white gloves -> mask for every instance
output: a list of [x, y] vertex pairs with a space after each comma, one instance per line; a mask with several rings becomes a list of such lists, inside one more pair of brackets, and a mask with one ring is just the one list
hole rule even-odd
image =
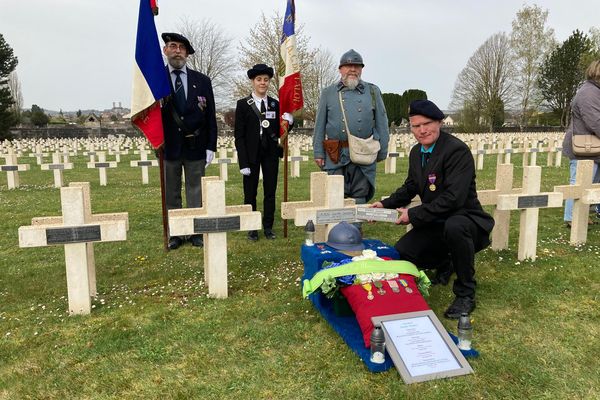
[[245, 176], [249, 176], [251, 173], [251, 172], [250, 168], [244, 168], [240, 170], [240, 173]]
[[210, 150], [206, 150], [206, 164], [207, 166], [213, 161], [214, 157], [214, 152]]
[[293, 124], [293, 115], [287, 112], [282, 115], [282, 119], [283, 119], [289, 122], [290, 125]]

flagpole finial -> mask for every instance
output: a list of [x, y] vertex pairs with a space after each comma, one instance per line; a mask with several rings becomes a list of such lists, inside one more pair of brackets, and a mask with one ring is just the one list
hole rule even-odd
[[158, 7], [157, 0], [150, 0], [150, 3], [152, 11], [154, 16], [157, 16], [159, 11]]

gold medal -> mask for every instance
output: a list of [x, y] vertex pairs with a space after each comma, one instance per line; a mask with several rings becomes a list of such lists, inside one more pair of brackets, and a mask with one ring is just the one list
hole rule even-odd
[[433, 192], [434, 190], [435, 192], [436, 188], [435, 184], [430, 184], [429, 186], [429, 190]]
[[374, 298], [374, 294], [373, 296], [371, 289], [372, 291], [372, 285], [369, 283], [364, 283], [366, 284], [362, 284], [362, 287], [368, 292], [367, 297], [368, 300], [373, 300]]

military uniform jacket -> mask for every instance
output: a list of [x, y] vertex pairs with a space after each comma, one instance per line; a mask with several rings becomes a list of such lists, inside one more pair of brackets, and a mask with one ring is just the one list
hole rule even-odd
[[[338, 93], [341, 92], [349, 129], [354, 136], [366, 138], [372, 135], [375, 139], [380, 141], [381, 147], [377, 157], [378, 161], [384, 160], [387, 156], [389, 137], [388, 119], [379, 88], [372, 84], [361, 80], [356, 88], [352, 91], [340, 82], [323, 89], [320, 96], [315, 124], [313, 142], [314, 158], [325, 159], [325, 169], [335, 169], [350, 163], [349, 149], [343, 147], [338, 165], [333, 163], [326, 155], [322, 143], [324, 139], [331, 139], [347, 141], [347, 135], [340, 105]], [[375, 99], [371, 98], [373, 92]]]
[[[275, 119], [268, 119], [271, 125], [267, 128], [262, 128], [264, 139], [261, 139], [260, 133], [260, 121], [252, 107], [248, 102], [249, 98], [247, 97], [237, 101], [235, 116], [235, 125], [234, 130], [235, 144], [238, 154], [238, 161], [240, 169], [248, 168], [251, 164], [257, 165], [260, 153], [277, 156], [278, 152], [278, 140], [280, 129], [279, 101], [271, 97], [267, 97], [267, 111], [275, 111]], [[265, 140], [266, 148], [262, 147], [261, 140]]]
[[[422, 204], [408, 210], [410, 223], [415, 227], [423, 226], [433, 222], [442, 222], [452, 215], [464, 215], [468, 217], [489, 234], [494, 226], [494, 219], [484, 211], [477, 197], [476, 188], [474, 162], [470, 150], [465, 143], [447, 133], [442, 131], [438, 139], [428, 162], [423, 169], [422, 164], [421, 146], [417, 145], [412, 148], [409, 158], [409, 167], [408, 176], [403, 185], [399, 188], [388, 198], [382, 201], [385, 208], [397, 208], [405, 206], [417, 195], [421, 197]], [[429, 186], [435, 184], [435, 191]]]
[[[165, 138], [164, 152], [166, 160], [176, 160], [182, 158], [189, 160], [200, 160], [206, 158], [206, 149], [216, 151], [217, 137], [217, 127], [214, 96], [210, 79], [204, 74], [187, 68], [187, 95], [185, 111], [180, 116], [189, 133], [196, 131], [197, 135], [193, 140], [193, 150], [190, 146], [190, 142], [184, 138], [185, 134], [173, 118], [171, 108], [172, 95], [162, 109], [162, 115]], [[167, 75], [170, 69], [165, 67]], [[173, 87], [171, 91], [173, 96]]]

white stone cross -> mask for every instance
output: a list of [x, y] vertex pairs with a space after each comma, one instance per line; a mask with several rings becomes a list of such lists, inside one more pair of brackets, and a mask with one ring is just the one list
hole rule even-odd
[[[356, 209], [354, 199], [344, 199], [344, 177], [341, 175], [326, 175], [325, 184], [320, 188], [324, 193], [324, 201], [322, 205], [312, 206], [305, 208], [297, 208], [295, 211], [294, 224], [303, 228], [309, 220], [312, 220], [315, 226], [315, 242], [325, 242], [330, 230], [338, 223], [343, 221], [350, 222], [356, 222]], [[320, 226], [324, 226], [326, 229], [316, 229]]]
[[252, 211], [251, 205], [235, 206], [226, 206], [225, 189], [225, 182], [214, 177], [202, 177], [202, 187], [203, 207], [169, 210], [169, 236], [181, 236], [199, 234], [204, 234], [204, 264], [205, 280], [208, 285], [210, 297], [223, 298], [228, 298], [227, 253], [227, 232], [257, 230], [262, 226], [261, 213], [257, 211]]
[[157, 160], [148, 160], [148, 154], [151, 152], [142, 148], [141, 148], [135, 152], [140, 154], [140, 160], [134, 160], [130, 161], [130, 167], [141, 167], [142, 173], [142, 178], [143, 184], [149, 184], [149, 178], [148, 167], [155, 167], [159, 165]]
[[37, 144], [36, 147], [35, 153], [31, 153], [30, 152], [29, 157], [35, 157], [37, 165], [41, 165], [43, 162], [43, 157], [47, 157], [49, 155], [47, 152], [43, 152], [43, 148], [42, 148], [41, 144]]
[[8, 189], [12, 189], [17, 188], [20, 186], [19, 174], [17, 173], [20, 171], [28, 171], [30, 168], [29, 164], [18, 164], [17, 158], [17, 154], [15, 154], [13, 149], [9, 147], [8, 153], [1, 156], [5, 159], [5, 164], [0, 166], [0, 171], [3, 171], [7, 173], [7, 183]]
[[536, 260], [537, 234], [540, 208], [562, 207], [563, 194], [556, 192], [540, 193], [541, 179], [541, 167], [537, 166], [528, 166], [523, 168], [523, 185], [521, 194], [498, 195], [497, 209], [501, 211], [516, 210], [520, 210], [520, 224], [518, 254], [518, 259], [521, 260], [529, 259]]
[[32, 226], [21, 226], [18, 231], [20, 247], [43, 247], [53, 245], [64, 245], [69, 309], [69, 314], [89, 314], [91, 310], [91, 297], [96, 296], [95, 262], [93, 248], [93, 242], [125, 241], [128, 227], [128, 214], [124, 213], [92, 215], [91, 210], [89, 183], [84, 183], [73, 183], [68, 187], [61, 187], [61, 198], [62, 216], [54, 217], [40, 217], [32, 219]]
[[[600, 199], [600, 184], [592, 184], [593, 180], [593, 173], [594, 161], [590, 160], [579, 160], [577, 163], [576, 178], [576, 183], [572, 185], [555, 186], [553, 191], [562, 193], [565, 199], [574, 199], [570, 236], [570, 244], [575, 245], [585, 243], [587, 239], [589, 210], [590, 205], [598, 203]], [[594, 197], [594, 193], [599, 194]]]
[[117, 168], [117, 163], [113, 161], [111, 162], [106, 162], [106, 156], [105, 152], [101, 151], [96, 153], [98, 156], [98, 162], [88, 162], [87, 167], [91, 169], [96, 168], [99, 170], [100, 186], [107, 186], [107, 177], [106, 168]]
[[403, 156], [404, 154], [397, 151], [397, 147], [395, 137], [397, 135], [392, 135], [389, 142], [388, 149], [388, 154], [384, 166], [384, 174], [395, 174], [397, 167], [397, 158]]
[[63, 186], [63, 170], [69, 169], [73, 169], [73, 163], [66, 162], [62, 163], [60, 161], [61, 158], [60, 153], [56, 152], [52, 156], [52, 163], [46, 164], [41, 164], [41, 170], [52, 170], [54, 174], [54, 187], [59, 188]]
[[[343, 179], [340, 192], [330, 196], [328, 190], [326, 190], [329, 175], [325, 172], [312, 172], [310, 179], [310, 200], [304, 201], [281, 202], [281, 215], [282, 219], [296, 219], [296, 211], [301, 210], [319, 208], [327, 208], [333, 201], [333, 196], [338, 200], [341, 195], [342, 202], [340, 207], [345, 207], [354, 206], [355, 202], [354, 199], [343, 199]], [[316, 224], [315, 220], [312, 222], [315, 223], [315, 239], [318, 243], [326, 241], [328, 231], [326, 226]], [[306, 225], [306, 220], [302, 226]]]
[[492, 234], [492, 241], [491, 248], [496, 250], [508, 249], [510, 217], [511, 210], [500, 210], [497, 208], [498, 196], [508, 194], [519, 194], [521, 189], [512, 189], [513, 179], [513, 165], [509, 163], [507, 164], [501, 164], [497, 165], [495, 189], [487, 190], [480, 190], [476, 192], [479, 200], [482, 205], [494, 205], [493, 217], [495, 221], [495, 225]]
[[216, 160], [216, 163], [219, 165], [220, 169], [220, 179], [224, 181], [228, 181], [228, 165], [232, 163], [232, 159], [227, 157], [227, 148], [223, 147], [219, 148], [219, 156]]
[[290, 159], [291, 163], [291, 170], [290, 177], [300, 177], [300, 162], [304, 161], [308, 161], [308, 157], [306, 156], [301, 155], [300, 147], [298, 146], [294, 146], [293, 145]]

